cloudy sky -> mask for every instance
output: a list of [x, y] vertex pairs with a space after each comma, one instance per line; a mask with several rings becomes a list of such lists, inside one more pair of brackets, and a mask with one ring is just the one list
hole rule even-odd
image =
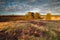
[[55, 15], [60, 15], [60, 0], [0, 0], [0, 15], [13, 15], [11, 14], [18, 15], [22, 15], [23, 13], [23, 15], [27, 12], [31, 11], [32, 12], [39, 12], [41, 14], [45, 14], [49, 12]]

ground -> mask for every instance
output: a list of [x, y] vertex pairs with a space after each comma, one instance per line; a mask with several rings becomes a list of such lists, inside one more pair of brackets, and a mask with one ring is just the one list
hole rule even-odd
[[[39, 20], [32, 20], [28, 21], [14, 21], [4, 22], [0, 22], [0, 40], [16, 40], [14, 39], [19, 40], [60, 40], [60, 21], [54, 21], [53, 19], [53, 21]], [[1, 37], [1, 35], [2, 35], [2, 36]]]

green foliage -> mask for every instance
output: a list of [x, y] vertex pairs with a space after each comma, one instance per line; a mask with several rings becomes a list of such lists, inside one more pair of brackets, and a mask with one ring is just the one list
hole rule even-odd
[[36, 12], [34, 15], [35, 20], [36, 19], [40, 19], [40, 14]]
[[40, 19], [41, 18], [40, 14], [36, 12], [37, 13], [29, 12], [25, 15], [25, 19], [31, 20], [32, 19]]
[[47, 13], [46, 18], [46, 20], [51, 20], [51, 14], [49, 13]]
[[34, 19], [34, 13], [32, 12], [28, 12], [25, 16], [26, 20], [29, 20]]

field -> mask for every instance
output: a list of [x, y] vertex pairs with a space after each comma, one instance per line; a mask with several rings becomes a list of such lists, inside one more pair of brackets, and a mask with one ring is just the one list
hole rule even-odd
[[31, 21], [14, 21], [4, 22], [0, 22], [0, 40], [60, 40], [60, 21], [51, 21], [37, 20], [33, 20]]

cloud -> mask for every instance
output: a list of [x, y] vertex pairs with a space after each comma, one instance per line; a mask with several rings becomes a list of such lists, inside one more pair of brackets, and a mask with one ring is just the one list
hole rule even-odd
[[5, 4], [5, 2], [0, 2], [0, 4]]
[[[51, 11], [53, 14], [60, 13], [60, 1], [58, 0], [59, 1], [55, 0], [13, 0], [15, 1], [11, 0], [8, 0], [6, 4], [4, 5], [6, 6], [2, 5], [4, 6], [0, 5], [1, 7], [0, 6], [0, 11], [1, 11], [5, 12], [3, 11], [7, 12], [14, 13], [12, 12], [20, 14], [18, 13], [24, 13], [25, 15], [25, 12], [31, 11], [35, 12], [39, 12], [43, 14], [45, 14], [49, 11]], [[1, 2], [6, 2], [6, 0], [5, 0]]]

